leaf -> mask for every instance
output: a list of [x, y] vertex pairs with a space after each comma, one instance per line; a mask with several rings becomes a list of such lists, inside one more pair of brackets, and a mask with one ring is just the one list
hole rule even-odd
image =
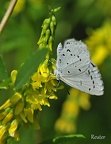
[[2, 81], [6, 79], [8, 75], [7, 76], [7, 71], [5, 67], [5, 65], [3, 61], [1, 55], [0, 58], [0, 81]]
[[53, 144], [83, 144], [81, 143], [85, 141], [85, 137], [83, 135], [79, 134], [74, 134], [76, 135], [68, 135], [62, 136], [47, 140], [39, 144], [50, 144], [48, 143]]
[[44, 48], [45, 49], [38, 50], [30, 57], [26, 60], [26, 61], [19, 69], [15, 83], [15, 90], [19, 90], [29, 79], [32, 74], [36, 71], [40, 63], [44, 61], [42, 60], [44, 60], [46, 55], [48, 51], [48, 49]]
[[9, 85], [11, 81], [11, 80], [12, 79], [8, 78], [6, 79], [1, 83], [0, 84], [0, 89], [8, 89]]

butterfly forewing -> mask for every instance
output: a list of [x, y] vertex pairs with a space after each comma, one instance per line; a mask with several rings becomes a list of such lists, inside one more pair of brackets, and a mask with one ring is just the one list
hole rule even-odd
[[76, 63], [79, 62], [84, 61], [84, 63], [86, 63], [90, 60], [90, 56], [88, 51], [86, 45], [84, 44], [80, 41], [77, 43], [78, 42], [73, 39], [69, 39], [71, 40], [66, 40], [63, 47], [62, 46], [61, 42], [58, 46], [57, 51], [57, 68], [64, 68], [73, 63], [73, 65], [74, 63], [76, 68]]

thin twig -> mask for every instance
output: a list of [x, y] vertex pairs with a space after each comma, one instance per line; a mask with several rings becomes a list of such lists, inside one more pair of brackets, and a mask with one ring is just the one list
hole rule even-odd
[[17, 1], [19, 0], [11, 0], [11, 1], [5, 14], [0, 24], [0, 34], [1, 34], [8, 20], [11, 15], [11, 13], [12, 13]]

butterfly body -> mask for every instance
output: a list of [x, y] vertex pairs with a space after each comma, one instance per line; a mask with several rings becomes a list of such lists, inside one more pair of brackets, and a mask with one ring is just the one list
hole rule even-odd
[[57, 59], [56, 68], [54, 72], [58, 80], [61, 80], [70, 86], [78, 89], [87, 93], [94, 95], [102, 95], [104, 87], [103, 86], [103, 82], [101, 79], [101, 75], [99, 72], [98, 68], [91, 62], [90, 58], [90, 54], [88, 50], [86, 45], [81, 41], [77, 41], [74, 39], [69, 39], [65, 41], [63, 47], [61, 43], [58, 45], [57, 50]]

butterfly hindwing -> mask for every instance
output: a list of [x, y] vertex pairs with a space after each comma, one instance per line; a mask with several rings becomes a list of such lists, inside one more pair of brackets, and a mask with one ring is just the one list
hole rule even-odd
[[75, 76], [62, 76], [61, 79], [63, 81], [72, 87], [76, 88], [87, 93], [94, 95], [102, 95], [103, 93], [103, 89], [104, 89], [103, 85], [103, 81], [101, 79], [101, 74], [100, 74], [98, 69], [95, 65], [95, 67], [92, 66], [92, 63], [90, 63], [90, 65], [88, 69], [83, 73], [79, 74], [81, 75]]

